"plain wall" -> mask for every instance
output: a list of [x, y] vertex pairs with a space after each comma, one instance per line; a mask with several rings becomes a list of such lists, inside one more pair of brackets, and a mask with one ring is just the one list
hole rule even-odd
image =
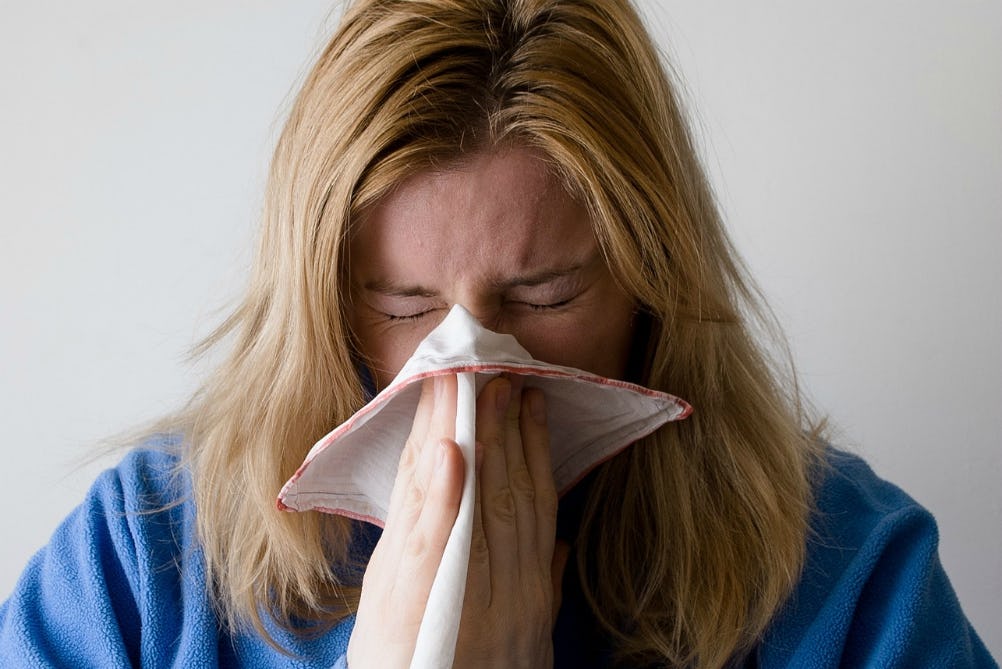
[[[711, 175], [733, 236], [786, 328], [804, 388], [834, 424], [837, 443], [866, 457], [880, 474], [904, 487], [939, 518], [942, 560], [970, 618], [996, 656], [1002, 657], [1002, 225], [1002, 8], [999, 2], [663, 2], [641, 3], [652, 29], [681, 72]], [[201, 373], [184, 362], [185, 353], [231, 306], [246, 277], [269, 155], [289, 97], [331, 26], [327, 1], [181, 1], [155, 6], [122, 0], [3, 2], [0, 17], [0, 428], [2, 436], [0, 598], [7, 596], [24, 564], [81, 498], [96, 473], [119, 456], [92, 457], [100, 440], [163, 414], [191, 394]]]

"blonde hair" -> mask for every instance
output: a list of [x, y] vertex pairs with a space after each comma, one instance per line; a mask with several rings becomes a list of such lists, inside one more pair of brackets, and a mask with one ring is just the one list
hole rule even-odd
[[233, 626], [249, 622], [266, 637], [264, 615], [293, 630], [310, 621], [322, 628], [350, 614], [359, 599], [360, 566], [350, 564], [351, 522], [319, 513], [292, 514], [276, 511], [275, 495], [317, 438], [357, 410], [365, 400], [346, 317], [346, 243], [354, 219], [406, 176], [507, 144], [538, 150], [588, 210], [608, 266], [648, 319], [641, 382], [686, 397], [697, 409], [688, 420], [662, 429], [601, 467], [593, 484], [578, 541], [577, 561], [586, 598], [624, 659], [682, 666], [719, 667], [749, 651], [794, 586], [804, 558], [815, 442], [803, 431], [796, 387], [775, 372], [751, 334], [764, 311], [724, 231], [676, 95], [648, 35], [628, 0], [362, 0], [352, 5], [297, 96], [272, 160], [259, 252], [245, 300], [204, 345], [230, 342], [232, 353], [173, 424], [186, 431], [200, 539], [220, 615]]

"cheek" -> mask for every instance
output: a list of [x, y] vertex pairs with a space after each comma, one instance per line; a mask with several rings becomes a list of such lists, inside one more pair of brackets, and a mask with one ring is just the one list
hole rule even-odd
[[540, 320], [516, 335], [522, 345], [536, 358], [545, 362], [581, 369], [601, 376], [625, 380], [633, 337], [634, 301], [617, 287], [609, 276], [595, 284], [589, 294], [580, 305], [563, 316]]
[[632, 331], [630, 318], [631, 310], [622, 314], [583, 322], [571, 322], [528, 328], [515, 336], [534, 358], [548, 363], [581, 369], [601, 376], [620, 379], [625, 377]]
[[389, 325], [356, 318], [353, 322], [354, 331], [363, 357], [374, 378], [377, 392], [383, 389], [390, 383], [413, 353], [421, 341], [431, 330], [433, 326], [425, 327], [414, 325]]

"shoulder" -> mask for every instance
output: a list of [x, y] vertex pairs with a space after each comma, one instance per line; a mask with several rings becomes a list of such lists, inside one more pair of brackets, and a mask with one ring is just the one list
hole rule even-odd
[[85, 503], [102, 501], [115, 505], [149, 507], [153, 505], [154, 500], [165, 501], [169, 498], [186, 495], [188, 484], [181, 462], [182, 438], [170, 435], [155, 435], [124, 452], [118, 463], [113, 467], [105, 470], [99, 474], [85, 499]]
[[126, 454], [116, 466], [101, 473], [82, 502], [57, 529], [50, 541], [28, 564], [9, 599], [0, 606], [0, 666], [178, 666], [329, 667], [346, 646], [351, 618], [327, 635], [306, 639], [271, 626], [274, 638], [288, 650], [279, 651], [250, 629], [227, 630], [218, 619], [197, 536], [190, 482], [180, 439], [167, 436], [151, 438]]
[[877, 476], [866, 462], [858, 456], [834, 449], [828, 449], [825, 466], [817, 470], [815, 488], [815, 508], [811, 526], [812, 534], [809, 538], [809, 546], [813, 552], [830, 550], [854, 552], [878, 549], [906, 528], [912, 528], [927, 541], [935, 544], [938, 540], [938, 532], [932, 515], [901, 489], [893, 484]]
[[[57, 528], [47, 545], [31, 558], [9, 599], [0, 608], [0, 658], [14, 666], [82, 666], [101, 656], [114, 665], [135, 663], [148, 656], [169, 651], [179, 635], [179, 620], [202, 617], [209, 623], [209, 612], [204, 603], [195, 606], [185, 582], [198, 583], [201, 571], [190, 522], [191, 514], [176, 450], [168, 438], [157, 438], [127, 453], [117, 466], [100, 474], [81, 503]], [[211, 619], [213, 639], [216, 623]]]
[[114, 491], [121, 495], [121, 502], [124, 506], [123, 510], [148, 512], [185, 503], [190, 499], [190, 480], [181, 458], [182, 438], [170, 435], [159, 435], [150, 438], [126, 453], [116, 467], [104, 472], [96, 481], [92, 493], [110, 492]]
[[817, 470], [815, 508], [807, 541], [807, 556], [800, 582], [760, 648], [764, 666], [779, 666], [792, 661], [795, 666], [815, 667], [860, 666], [914, 667], [995, 666], [963, 614], [938, 557], [938, 533], [933, 516], [900, 488], [878, 477], [860, 457], [829, 448], [825, 465]]
[[[64, 521], [63, 525], [76, 525], [77, 531], [69, 536], [92, 541], [111, 540], [115, 545], [115, 553], [127, 564], [134, 556], [149, 564], [157, 555], [168, 560], [194, 537], [189, 534], [194, 525], [194, 511], [191, 499], [190, 477], [182, 462], [179, 439], [168, 436], [155, 436], [127, 452], [115, 467], [106, 470], [97, 477], [79, 508]], [[135, 565], [140, 569], [145, 565], [141, 562]]]
[[53, 535], [49, 545], [37, 556], [50, 559], [77, 555], [82, 552], [92, 557], [103, 556], [102, 563], [108, 564], [107, 556], [113, 556], [130, 577], [136, 577], [134, 570], [147, 568], [156, 554], [170, 555], [185, 541], [184, 532], [192, 515], [188, 478], [180, 464], [178, 439], [157, 436], [126, 452], [115, 467], [105, 470], [97, 477], [81, 503], [62, 523]]

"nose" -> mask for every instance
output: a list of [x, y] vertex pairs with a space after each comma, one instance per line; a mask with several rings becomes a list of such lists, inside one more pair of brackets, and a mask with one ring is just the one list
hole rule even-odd
[[486, 329], [498, 332], [503, 332], [501, 328], [503, 325], [501, 317], [501, 307], [500, 300], [482, 296], [470, 295], [456, 301], [455, 304], [460, 306], [468, 312]]
[[482, 309], [472, 310], [464, 306], [479, 323], [486, 329], [493, 331], [500, 332], [499, 327], [501, 326], [500, 309]]

